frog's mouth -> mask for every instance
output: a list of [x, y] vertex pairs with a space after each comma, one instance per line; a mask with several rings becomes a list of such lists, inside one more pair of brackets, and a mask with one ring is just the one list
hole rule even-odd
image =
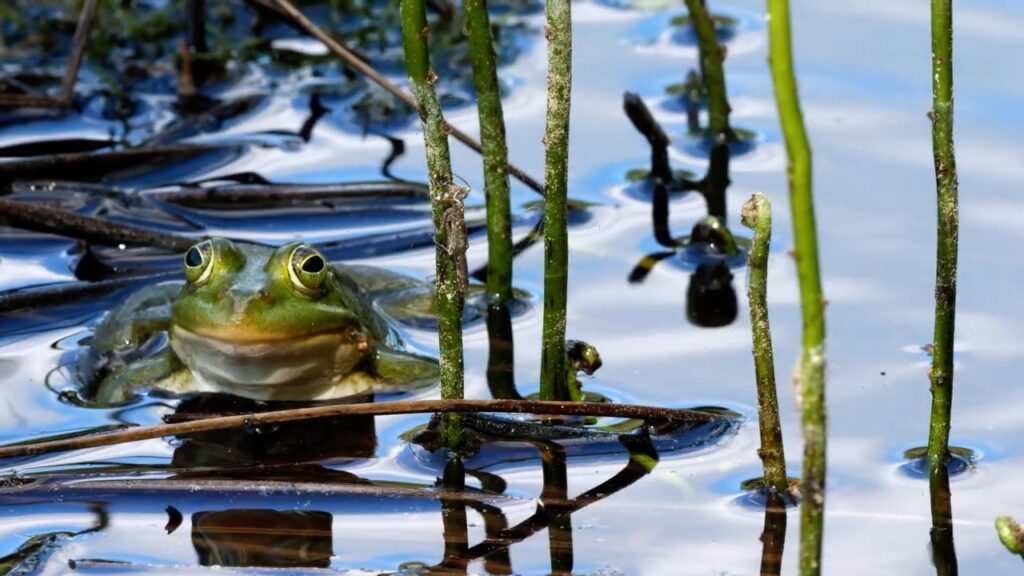
[[248, 337], [241, 339], [226, 338], [224, 334], [200, 333], [174, 325], [171, 331], [170, 343], [177, 356], [192, 372], [199, 389], [210, 391], [232, 391], [237, 388], [310, 386], [328, 385], [352, 371], [370, 350], [369, 340], [352, 336], [352, 331], [326, 332], [300, 337], [255, 339]]

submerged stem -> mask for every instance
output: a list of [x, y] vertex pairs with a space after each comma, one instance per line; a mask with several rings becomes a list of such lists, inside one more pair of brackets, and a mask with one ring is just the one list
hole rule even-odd
[[788, 0], [767, 0], [769, 31], [769, 58], [778, 109], [786, 144], [795, 251], [803, 324], [802, 353], [795, 378], [802, 407], [802, 429], [805, 442], [802, 479], [800, 575], [807, 576], [820, 574], [824, 511], [826, 462], [825, 345], [824, 302], [821, 286], [815, 217], [813, 204], [811, 151], [803, 119], [794, 73]]
[[545, 244], [543, 338], [540, 388], [540, 397], [545, 400], [568, 400], [569, 395], [565, 379], [565, 349], [568, 252], [567, 213], [567, 200], [572, 41], [571, 32], [571, 0], [548, 0], [546, 7], [549, 70], [547, 80], [547, 112], [544, 142], [546, 147], [545, 162], [545, 175], [546, 187], [544, 225]]
[[[465, 235], [465, 224], [461, 210], [455, 211], [455, 203], [461, 208], [461, 199], [453, 182], [448, 140], [448, 128], [443, 117], [439, 100], [433, 86], [437, 78], [430, 66], [427, 39], [429, 35], [423, 0], [401, 0], [401, 15], [406, 66], [424, 132], [429, 186], [432, 205], [435, 241], [437, 314], [438, 318], [441, 392], [443, 399], [462, 399], [464, 392], [462, 321], [464, 295], [459, 276], [460, 264], [458, 258], [465, 259], [465, 246], [457, 246], [455, 242], [460, 234]], [[442, 434], [446, 447], [455, 448], [460, 444], [461, 433], [460, 418], [458, 414], [449, 414], [443, 419]]]
[[765, 484], [773, 491], [785, 497], [789, 492], [784, 449], [778, 405], [772, 344], [766, 296], [767, 288], [767, 268], [772, 222], [771, 206], [766, 197], [756, 192], [742, 208], [742, 224], [754, 230], [753, 244], [748, 256], [748, 289], [756, 376], [761, 447], [758, 452], [763, 464]]

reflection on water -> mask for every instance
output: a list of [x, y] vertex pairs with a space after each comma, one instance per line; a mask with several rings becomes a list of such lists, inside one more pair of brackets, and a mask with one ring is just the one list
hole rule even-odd
[[192, 529], [191, 538], [201, 566], [272, 567], [328, 567], [333, 554], [332, 514], [321, 511], [246, 509], [195, 512], [191, 518]]
[[952, 500], [949, 483], [949, 469], [943, 466], [935, 468], [931, 480], [931, 511], [932, 525], [930, 533], [930, 540], [933, 563], [935, 567], [937, 576], [955, 576], [959, 573], [956, 552], [954, 544], [954, 528], [953, 523]]
[[[751, 425], [650, 436], [661, 460], [651, 469], [642, 448], [623, 446], [613, 428], [569, 440], [553, 427], [539, 446], [507, 437], [508, 421], [483, 420], [481, 451], [463, 460], [462, 489], [445, 489], [447, 458], [432, 459], [400, 439], [404, 431], [426, 425], [425, 416], [289, 428], [260, 427], [229, 435], [169, 439], [0, 463], [0, 561], [65, 574], [70, 560], [85, 573], [164, 572], [167, 566], [199, 565], [201, 553], [224, 562], [325, 561], [330, 569], [413, 570], [447, 565], [470, 572], [539, 574], [571, 568], [575, 573], [684, 574], [733, 573], [793, 573], [797, 548], [791, 520], [789, 546], [782, 546], [778, 506], [736, 506], [736, 479], [756, 475], [756, 428]], [[824, 571], [851, 575], [952, 573], [1013, 574], [1021, 564], [993, 538], [991, 524], [1017, 492], [1020, 471], [1016, 330], [1024, 318], [1019, 292], [1020, 270], [992, 247], [1012, 245], [1019, 232], [1010, 221], [1018, 209], [1015, 121], [1019, 120], [1024, 80], [1006, 72], [1006, 56], [1024, 51], [1024, 12], [1011, 1], [985, 0], [958, 7], [960, 179], [974, 200], [962, 237], [957, 369], [970, 393], [957, 398], [953, 430], [965, 445], [985, 447], [985, 457], [950, 478], [957, 511], [932, 516], [921, 475], [896, 473], [892, 451], [923, 443], [929, 396], [919, 359], [901, 351], [906, 342], [926, 342], [931, 330], [934, 183], [929, 128], [922, 111], [929, 94], [927, 4], [807, 2], [793, 13], [801, 87], [816, 158], [824, 274], [830, 304], [830, 485]], [[0, 185], [13, 194], [123, 221], [179, 231], [209, 230], [279, 244], [299, 234], [320, 241], [332, 259], [364, 261], [425, 279], [434, 272], [427, 205], [408, 185], [423, 180], [423, 154], [413, 117], [349, 73], [273, 14], [235, 10], [234, 24], [212, 16], [208, 34], [253, 58], [204, 88], [210, 100], [191, 110], [177, 109], [174, 34], [159, 56], [132, 42], [109, 71], [127, 91], [118, 96], [88, 54], [72, 110], [0, 112]], [[571, 333], [599, 347], [606, 366], [585, 385], [618, 400], [665, 405], [708, 403], [754, 414], [748, 326], [742, 297], [727, 296], [746, 281], [742, 261], [677, 246], [706, 215], [735, 224], [740, 203], [756, 190], [785, 207], [785, 175], [766, 60], [762, 1], [730, 0], [712, 9], [728, 18], [726, 71], [735, 123], [758, 137], [744, 155], [690, 135], [705, 113], [684, 91], [665, 93], [698, 66], [687, 30], [670, 22], [685, 11], [657, 0], [645, 2], [577, 2], [572, 196], [596, 208], [575, 212], [569, 314]], [[158, 397], [120, 408], [86, 408], [76, 402], [74, 362], [102, 313], [154, 278], [133, 276], [174, 268], [178, 256], [151, 249], [84, 246], [72, 240], [0, 230], [0, 287], [68, 288], [34, 295], [36, 306], [0, 316], [0, 438], [4, 443], [157, 422], [175, 412], [249, 409]], [[542, 174], [545, 68], [538, 3], [495, 5], [511, 22], [502, 44], [511, 154], [530, 174]], [[540, 333], [539, 315], [488, 310], [466, 336], [468, 396], [515, 397], [533, 390]], [[799, 316], [787, 210], [779, 209], [769, 274], [776, 356], [784, 365], [797, 357]], [[48, 90], [66, 54], [66, 32], [57, 29], [52, 50], [30, 43], [4, 19], [4, 83], [0, 90]], [[620, 112], [622, 89], [635, 90], [672, 141], [663, 152], [671, 183], [663, 204], [650, 178], [624, 183], [622, 173], [652, 160], [646, 143]], [[450, 55], [439, 74], [452, 124], [472, 130], [476, 121], [454, 21]], [[333, 22], [338, 35], [362, 46], [401, 83], [393, 35], [374, 36], [353, 13]], [[543, 250], [525, 241], [516, 262], [516, 286], [532, 295], [542, 283]], [[482, 204], [484, 190], [477, 156], [453, 148], [454, 168], [473, 188], [469, 207]], [[565, 496], [545, 487], [546, 451], [565, 450]], [[251, 194], [268, 185], [292, 195], [227, 211], [222, 195]], [[537, 216], [523, 206], [537, 197], [516, 184], [517, 238], [528, 238]], [[389, 195], [350, 195], [337, 184], [386, 178], [394, 187]], [[783, 390], [781, 409], [787, 443], [799, 442], [797, 402]], [[468, 257], [476, 270], [487, 263], [483, 236], [472, 235]], [[410, 327], [409, 341], [428, 354], [435, 346], [433, 332]], [[31, 20], [54, 4], [17, 0]], [[273, 47], [242, 46], [253, 25]], [[712, 183], [711, 174], [728, 177], [707, 193], [680, 183]], [[86, 289], [72, 281], [101, 278], [116, 284]], [[180, 512], [180, 526], [167, 534], [169, 507]], [[185, 3], [135, 2], [140, 11]], [[162, 192], [189, 194], [189, 202], [171, 203]], [[323, 17], [324, 3], [306, 2], [303, 8]], [[123, 20], [104, 18], [108, 39]], [[1007, 225], [992, 226], [994, 206]], [[261, 529], [240, 533], [235, 521]]]

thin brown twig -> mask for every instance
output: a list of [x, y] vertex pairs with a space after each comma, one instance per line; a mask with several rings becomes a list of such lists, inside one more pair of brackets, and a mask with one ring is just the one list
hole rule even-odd
[[130, 286], [137, 286], [141, 283], [172, 279], [181, 275], [176, 269], [172, 272], [137, 274], [93, 282], [88, 281], [69, 282], [53, 285], [34, 286], [0, 291], [0, 314], [19, 309], [70, 302], [87, 297], [97, 297]]
[[389, 181], [349, 182], [333, 184], [290, 184], [286, 183], [222, 185], [207, 188], [179, 187], [142, 192], [142, 196], [186, 206], [233, 205], [241, 209], [250, 209], [253, 202], [280, 203], [296, 204], [329, 200], [410, 199], [429, 200], [428, 191], [425, 185], [415, 182]]
[[52, 452], [82, 449], [171, 436], [179, 436], [240, 427], [334, 416], [355, 415], [389, 415], [439, 412], [452, 413], [481, 412], [522, 413], [553, 415], [608, 416], [664, 421], [708, 423], [729, 417], [693, 410], [607, 403], [583, 403], [552, 401], [499, 400], [480, 399], [472, 400], [448, 400], [433, 399], [427, 400], [317, 406], [201, 419], [187, 422], [146, 426], [125, 430], [51, 441], [4, 446], [0, 447], [0, 458], [37, 455]]
[[63, 108], [67, 106], [67, 102], [59, 98], [47, 95], [31, 94], [0, 94], [0, 108], [10, 107], [11, 108]]
[[85, 0], [72, 42], [72, 48], [69, 61], [66, 67], [60, 91], [59, 97], [66, 105], [70, 104], [78, 74], [95, 17], [99, 0]]
[[26, 180], [52, 178], [54, 174], [60, 174], [62, 179], [78, 179], [88, 181], [95, 181], [112, 171], [127, 168], [133, 168], [147, 162], [185, 157], [226, 150], [238, 149], [238, 146], [215, 144], [183, 144], [181, 145], [155, 146], [103, 152], [78, 152], [51, 154], [0, 162], [0, 193], [5, 192], [4, 188], [16, 180]]
[[102, 244], [122, 243], [130, 245], [153, 246], [175, 250], [185, 251], [195, 243], [195, 239], [180, 235], [166, 233], [40, 205], [0, 198], [0, 221], [12, 226], [45, 233], [49, 233]]
[[[412, 108], [418, 110], [418, 105], [414, 97], [394, 84], [374, 69], [349, 48], [337, 40], [303, 15], [298, 9], [287, 0], [273, 0], [277, 7], [308, 33], [319, 40], [347, 64], [361, 73]], [[544, 186], [528, 174], [509, 162], [508, 167], [509, 173], [522, 183], [539, 193], [544, 194]], [[446, 123], [451, 135], [476, 152], [482, 154], [482, 146], [476, 139], [457, 128]]]
[[441, 492], [429, 487], [423, 488], [366, 483], [327, 481], [262, 479], [258, 482], [249, 482], [226, 478], [206, 478], [184, 477], [115, 479], [65, 480], [53, 477], [45, 477], [39, 482], [30, 482], [5, 491], [5, 496], [25, 500], [47, 492], [59, 492], [67, 498], [86, 498], [96, 493], [166, 492], [187, 491], [191, 493], [202, 492], [223, 494], [231, 492], [238, 493], [257, 492], [262, 495], [278, 492], [293, 493], [315, 493], [323, 495], [363, 495], [393, 497], [418, 497], [435, 500], [443, 499], [456, 501], [497, 503], [520, 500], [516, 497], [499, 494], [490, 494], [469, 490], [454, 492]]
[[34, 94], [0, 94], [0, 107], [61, 108], [65, 108], [71, 104], [74, 88], [96, 13], [99, 0], [86, 0], [80, 13], [75, 33], [72, 42], [72, 47], [62, 80], [61, 86], [57, 96], [53, 96]]

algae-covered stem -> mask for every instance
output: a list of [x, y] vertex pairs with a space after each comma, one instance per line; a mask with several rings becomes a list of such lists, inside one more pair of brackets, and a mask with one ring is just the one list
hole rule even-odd
[[572, 42], [571, 29], [571, 0], [548, 0], [546, 4], [546, 20], [545, 33], [548, 43], [547, 110], [544, 141], [545, 147], [545, 178], [546, 186], [544, 223], [545, 245], [543, 334], [540, 397], [545, 400], [562, 400], [570, 398], [565, 379], [565, 349], [568, 261], [567, 202]]
[[756, 192], [742, 208], [742, 223], [754, 231], [753, 243], [748, 256], [748, 295], [750, 310], [757, 389], [760, 436], [761, 445], [758, 454], [763, 463], [765, 484], [773, 491], [784, 497], [789, 493], [784, 450], [778, 406], [772, 344], [766, 295], [767, 289], [767, 268], [772, 222], [771, 206], [766, 197]]
[[933, 146], [938, 208], [937, 215], [937, 245], [935, 291], [935, 310], [932, 364], [930, 372], [932, 400], [927, 456], [930, 479], [930, 490], [933, 503], [939, 496], [938, 469], [945, 466], [949, 458], [948, 448], [953, 384], [953, 347], [955, 320], [956, 278], [958, 243], [958, 194], [953, 139], [952, 14], [951, 0], [932, 0], [931, 7], [932, 28], [932, 71], [933, 105], [931, 113]]
[[[464, 250], [461, 254], [451, 248], [459, 234], [465, 235], [464, 219], [454, 223], [451, 210], [452, 195], [458, 193], [453, 181], [447, 135], [447, 126], [442, 115], [440, 103], [433, 86], [436, 76], [429, 64], [428, 45], [429, 28], [426, 21], [424, 0], [401, 0], [401, 17], [406, 67], [424, 131], [429, 187], [431, 196], [436, 245], [436, 305], [438, 317], [441, 394], [444, 399], [462, 399], [464, 392], [462, 321], [464, 296], [459, 277], [459, 257], [465, 258]], [[447, 413], [443, 420], [442, 432], [446, 447], [457, 447], [460, 442], [460, 415]]]
[[820, 574], [825, 496], [826, 446], [825, 364], [826, 358], [824, 311], [825, 303], [821, 288], [816, 229], [811, 182], [812, 168], [810, 147], [805, 128], [794, 75], [788, 0], [767, 0], [769, 39], [769, 60], [779, 114], [787, 150], [791, 211], [794, 230], [794, 240], [803, 325], [802, 350], [796, 376], [799, 396], [802, 407], [802, 428], [805, 445], [803, 458], [800, 549], [800, 573], [804, 576]]
[[508, 302], [512, 297], [512, 269], [513, 253], [511, 223], [511, 211], [509, 195], [508, 150], [505, 135], [505, 127], [496, 66], [496, 57], [486, 0], [464, 0], [463, 5], [477, 97], [477, 102], [483, 152], [484, 176], [488, 226], [488, 246], [487, 291], [489, 296], [497, 302]]
[[728, 103], [724, 70], [724, 62], [726, 55], [725, 47], [718, 43], [713, 22], [704, 0], [686, 0], [686, 4], [694, 31], [697, 35], [703, 81], [708, 93], [708, 123], [707, 132], [714, 137], [723, 136], [730, 141], [735, 140], [735, 134], [729, 124], [730, 107]]
[[[287, 0], [265, 0], [271, 2], [297, 25], [322, 42], [331, 51], [343, 60], [349, 66], [361, 73], [395, 97], [414, 108], [418, 107], [415, 95], [410, 95], [391, 82], [350, 49], [307, 18], [292, 4]], [[515, 165], [508, 164], [507, 169], [512, 176], [538, 193], [544, 194], [544, 186]], [[483, 149], [478, 141], [454, 126], [447, 126], [450, 134], [465, 145], [481, 154]]]

